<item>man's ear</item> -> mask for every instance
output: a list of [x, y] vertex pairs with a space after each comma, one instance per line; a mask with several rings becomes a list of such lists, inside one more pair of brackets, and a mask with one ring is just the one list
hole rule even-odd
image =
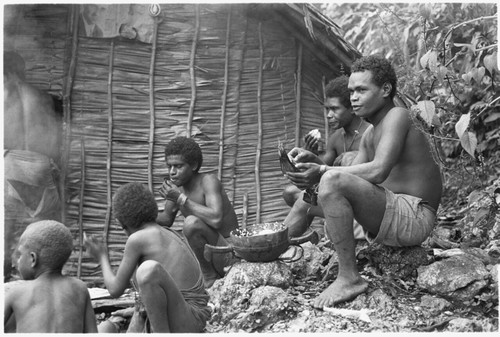
[[389, 97], [392, 90], [392, 86], [389, 82], [385, 82], [382, 87], [383, 91], [383, 96], [385, 97]]
[[200, 167], [198, 166], [200, 166], [198, 162], [194, 162], [193, 166], [192, 164], [191, 167], [192, 171], [195, 172], [198, 170], [199, 170]]
[[31, 261], [30, 264], [31, 268], [33, 268], [37, 266], [38, 262], [38, 258], [37, 253], [33, 252], [30, 252], [30, 257]]

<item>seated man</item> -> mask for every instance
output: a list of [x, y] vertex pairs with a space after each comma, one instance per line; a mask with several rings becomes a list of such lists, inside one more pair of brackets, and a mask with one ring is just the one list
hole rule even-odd
[[393, 99], [396, 92], [397, 79], [393, 66], [386, 60], [373, 55], [357, 60], [352, 66], [349, 81], [350, 100], [355, 113], [371, 124], [363, 136], [358, 154], [351, 166], [335, 167], [325, 165], [312, 153], [299, 148], [292, 149], [289, 154], [298, 161], [297, 167], [303, 171], [286, 175], [298, 188], [306, 188], [319, 181], [318, 202], [325, 214], [327, 235], [334, 245], [338, 255], [339, 269], [337, 279], [314, 300], [313, 306], [318, 309], [351, 299], [366, 291], [368, 284], [361, 276], [357, 270], [352, 222], [354, 218], [362, 225], [369, 240], [391, 246], [409, 246], [418, 245], [426, 239], [433, 229], [442, 193], [442, 184], [439, 166], [433, 160], [426, 136], [412, 124], [408, 109], [394, 106]]
[[[119, 297], [129, 285], [130, 278], [134, 275], [134, 283], [138, 288], [140, 299], [144, 306], [153, 332], [196, 333], [202, 331], [212, 312], [207, 305], [209, 298], [203, 284], [203, 277], [197, 260], [189, 246], [181, 236], [172, 230], [160, 226], [155, 222], [158, 212], [157, 204], [153, 195], [146, 187], [139, 183], [129, 183], [119, 188], [113, 199], [113, 211], [117, 221], [128, 236], [122, 260], [115, 275], [110, 263], [105, 244], [94, 237], [90, 236], [85, 240], [85, 245], [91, 256], [101, 263], [105, 286], [113, 298]], [[134, 329], [137, 325], [130, 323], [129, 332], [141, 332]], [[131, 321], [137, 321], [140, 312], [136, 311]]]
[[6, 292], [4, 304], [4, 324], [5, 332], [28, 333], [90, 333], [97, 332], [96, 320], [87, 286], [81, 280], [61, 274], [62, 268], [71, 254], [73, 247], [73, 240], [70, 230], [61, 223], [50, 220], [45, 220], [30, 224], [22, 234], [16, 251], [17, 257], [17, 268], [24, 281], [12, 285]]
[[211, 287], [216, 279], [224, 276], [224, 267], [230, 262], [231, 254], [215, 254], [211, 263], [203, 257], [205, 244], [220, 246], [226, 246], [231, 231], [237, 227], [237, 217], [230, 201], [221, 183], [214, 174], [199, 173], [203, 158], [200, 147], [194, 140], [184, 137], [176, 137], [166, 145], [165, 152], [166, 165], [169, 171], [169, 179], [165, 181], [160, 191], [161, 195], [166, 198], [164, 211], [159, 215], [157, 221], [160, 225], [170, 227], [173, 223], [179, 209], [184, 217], [183, 232], [197, 257], [203, 272], [206, 288]]
[[[362, 135], [369, 125], [353, 112], [350, 101], [347, 76], [341, 76], [329, 82], [325, 89], [325, 107], [328, 111], [329, 126], [334, 132], [329, 138], [325, 153], [320, 157], [324, 164], [338, 166], [349, 166], [357, 154], [358, 149]], [[296, 224], [301, 224], [305, 227], [309, 226], [315, 216], [324, 217], [321, 208], [317, 206], [309, 204], [303, 200], [303, 192], [292, 184], [284, 189], [283, 196], [288, 205], [292, 207], [291, 211], [285, 220], [285, 225], [289, 227], [291, 237], [298, 234], [292, 230], [298, 227]], [[307, 134], [305, 138], [305, 149], [317, 154], [318, 144], [319, 140]], [[354, 221], [355, 239], [363, 239], [364, 235], [361, 226]]]

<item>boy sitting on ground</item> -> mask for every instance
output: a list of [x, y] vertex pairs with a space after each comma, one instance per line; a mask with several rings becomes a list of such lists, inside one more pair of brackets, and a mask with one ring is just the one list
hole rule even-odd
[[48, 220], [31, 223], [22, 234], [16, 251], [17, 259], [16, 267], [24, 281], [15, 284], [7, 291], [4, 303], [4, 325], [8, 331], [7, 327], [15, 321], [15, 333], [88, 333], [97, 332], [96, 321], [87, 287], [85, 283], [75, 278], [62, 275], [61, 271], [73, 249], [72, 235], [69, 229], [59, 222]]
[[[137, 287], [151, 326], [152, 332], [173, 332], [178, 333], [202, 331], [211, 314], [210, 309], [207, 305], [209, 297], [204, 287], [201, 269], [196, 257], [185, 240], [178, 234], [170, 229], [159, 226], [155, 221], [159, 211], [153, 195], [146, 187], [139, 183], [129, 183], [119, 188], [113, 199], [113, 212], [118, 222], [128, 236], [122, 260], [115, 275], [112, 269], [104, 243], [91, 236], [87, 238], [85, 244], [91, 256], [100, 262], [106, 287], [113, 298], [122, 295], [135, 271], [134, 282]], [[139, 315], [138, 310], [133, 315]]]

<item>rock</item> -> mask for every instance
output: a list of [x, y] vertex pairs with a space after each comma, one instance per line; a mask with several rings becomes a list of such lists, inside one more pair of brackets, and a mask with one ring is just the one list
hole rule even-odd
[[444, 299], [438, 297], [434, 297], [429, 295], [424, 295], [421, 299], [420, 305], [430, 311], [431, 314], [437, 314], [451, 307], [451, 303]]
[[456, 248], [445, 250], [434, 250], [434, 256], [437, 258], [448, 258], [453, 256], [464, 255], [471, 255], [477, 258], [486, 265], [490, 264], [494, 261], [488, 254], [485, 250], [475, 247], [465, 247], [463, 248]]
[[498, 283], [500, 271], [500, 264], [495, 264], [497, 265], [492, 266], [490, 272], [492, 280], [492, 285], [495, 289], [498, 287]]
[[447, 331], [454, 332], [486, 332], [497, 331], [499, 330], [492, 329], [491, 325], [487, 320], [481, 319], [455, 318], [448, 323], [448, 327]]
[[488, 245], [485, 247], [485, 251], [495, 264], [500, 262], [500, 239], [498, 240], [494, 240], [490, 241]]
[[365, 258], [367, 259], [380, 270], [383, 275], [404, 279], [409, 277], [416, 273], [416, 271], [419, 266], [428, 264], [428, 256], [426, 250], [420, 246], [404, 247], [391, 247], [378, 244], [372, 244], [358, 253], [358, 258]]
[[280, 261], [276, 261], [265, 263], [252, 263], [243, 261], [234, 264], [225, 277], [216, 281], [212, 287], [207, 290], [210, 296], [210, 301], [213, 305], [212, 321], [225, 324], [234, 318], [241, 319], [245, 316], [245, 311], [249, 307], [253, 289], [264, 286], [271, 286], [279, 288], [287, 288], [292, 284], [293, 280], [292, 273], [289, 266], [285, 263]]
[[250, 332], [257, 330], [271, 323], [274, 323], [284, 319], [290, 316], [295, 316], [295, 312], [297, 311], [296, 304], [293, 303], [293, 297], [289, 295], [283, 290], [279, 288], [271, 286], [263, 286], [253, 290], [249, 302], [249, 306], [243, 314], [230, 322], [231, 328], [236, 331], [243, 330]]
[[374, 291], [358, 295], [351, 303], [349, 307], [356, 310], [369, 309], [373, 309], [379, 311], [386, 310], [393, 307], [393, 302], [389, 295], [380, 289], [373, 290]]
[[329, 254], [320, 250], [319, 247], [309, 242], [307, 242], [301, 245], [304, 251], [303, 257], [297, 261], [290, 263], [291, 270], [296, 277], [300, 278], [304, 278], [310, 276], [317, 276], [322, 272], [323, 268], [323, 264], [329, 256]]
[[466, 254], [451, 257], [445, 260], [436, 262], [428, 266], [423, 266], [418, 269], [418, 273], [417, 282], [418, 286], [429, 291], [429, 292], [459, 300], [468, 300], [473, 298], [482, 289], [488, 285], [487, 279], [489, 278], [489, 273], [481, 261], [473, 256]]

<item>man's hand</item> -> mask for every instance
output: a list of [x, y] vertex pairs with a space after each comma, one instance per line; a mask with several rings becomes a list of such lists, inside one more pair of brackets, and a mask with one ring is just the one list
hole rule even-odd
[[318, 151], [320, 138], [318, 138], [314, 137], [311, 133], [308, 133], [305, 137], [304, 139], [305, 143], [304, 149], [309, 151], [315, 154], [316, 155], [318, 155]]
[[302, 148], [296, 147], [295, 146], [288, 154], [290, 158], [292, 158], [293, 162], [295, 163], [318, 162], [319, 158], [313, 153], [312, 152]]
[[178, 187], [170, 181], [166, 179], [165, 179], [160, 189], [159, 190], [159, 194], [164, 198], [168, 200], [170, 200], [176, 203], [178, 199], [180, 194], [182, 193]]
[[295, 166], [301, 170], [301, 172], [288, 172], [286, 175], [289, 180], [296, 186], [300, 189], [303, 190], [313, 186], [318, 183], [321, 177], [320, 171], [321, 165], [314, 163], [307, 162], [309, 163], [299, 163]]
[[106, 254], [106, 246], [102, 238], [91, 235], [86, 235], [84, 231], [84, 245], [87, 251], [91, 257], [99, 262], [101, 257], [101, 256]]

